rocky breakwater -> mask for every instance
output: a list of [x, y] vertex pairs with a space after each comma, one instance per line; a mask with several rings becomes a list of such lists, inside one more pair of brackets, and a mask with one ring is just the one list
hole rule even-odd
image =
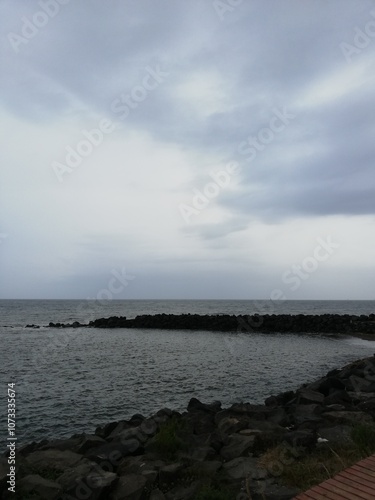
[[49, 327], [63, 327], [128, 328], [171, 329], [222, 331], [259, 332], [266, 333], [280, 332], [291, 333], [327, 333], [350, 334], [375, 334], [375, 314], [357, 316], [353, 315], [324, 314], [320, 315], [292, 315], [286, 314], [274, 315], [207, 315], [185, 314], [178, 315], [170, 314], [159, 314], [155, 315], [142, 315], [130, 320], [125, 317], [117, 317], [101, 318], [84, 325], [77, 322], [70, 324], [50, 323]]
[[[333, 459], [339, 456], [338, 467], [344, 469], [342, 450], [358, 450], [358, 442], [364, 446], [359, 455], [349, 455], [353, 463], [365, 454], [375, 453], [367, 445], [375, 444], [375, 357], [370, 357], [329, 372], [323, 377], [298, 389], [267, 398], [264, 404], [237, 403], [228, 408], [222, 408], [220, 402], [205, 404], [194, 398], [190, 400], [186, 411], [182, 413], [165, 408], [148, 417], [137, 414], [126, 420], [112, 422], [97, 428], [94, 434], [75, 435], [70, 438], [29, 444], [17, 450], [16, 495], [7, 492], [7, 474], [9, 468], [6, 455], [0, 460], [0, 498], [111, 500], [246, 500], [289, 500], [303, 487], [290, 480], [290, 471], [298, 468], [301, 475], [305, 461], [326, 451]], [[328, 459], [324, 459], [320, 465], [324, 475], [321, 480], [327, 479], [331, 471]], [[311, 479], [311, 470], [307, 469], [307, 477]]]

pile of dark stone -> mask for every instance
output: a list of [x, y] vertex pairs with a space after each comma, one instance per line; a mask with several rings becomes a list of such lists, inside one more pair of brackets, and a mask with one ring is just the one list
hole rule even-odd
[[296, 315], [285, 314], [259, 315], [208, 315], [186, 314], [177, 315], [171, 314], [159, 314], [155, 315], [140, 315], [133, 319], [122, 317], [99, 318], [87, 324], [81, 324], [77, 322], [70, 324], [50, 323], [48, 327], [73, 327], [116, 328], [144, 328], [153, 329], [227, 331], [272, 333], [276, 332], [293, 333], [325, 333], [348, 334], [375, 334], [375, 314], [357, 316], [348, 314], [342, 315], [335, 314], [307, 315], [302, 314]]
[[[298, 460], [322, 446], [334, 447], [335, 443], [350, 442], [353, 424], [373, 425], [375, 416], [375, 357], [370, 357], [329, 372], [323, 377], [298, 389], [267, 398], [264, 404], [238, 403], [223, 409], [220, 402], [205, 404], [194, 398], [190, 400], [186, 411], [182, 413], [165, 408], [148, 417], [138, 414], [127, 420], [112, 422], [97, 428], [94, 434], [75, 435], [70, 438], [29, 444], [17, 450], [17, 498], [111, 500], [185, 500], [199, 498], [199, 493], [208, 481], [219, 491], [228, 490], [235, 500], [289, 500], [299, 492], [280, 484], [280, 472], [287, 462]], [[7, 492], [7, 475], [9, 468], [5, 455], [0, 462], [0, 498], [16, 498]], [[265, 452], [276, 447], [279, 451], [273, 462], [266, 465], [259, 459]], [[174, 429], [172, 444], [165, 434], [167, 428]], [[167, 448], [177, 444], [174, 449]]]

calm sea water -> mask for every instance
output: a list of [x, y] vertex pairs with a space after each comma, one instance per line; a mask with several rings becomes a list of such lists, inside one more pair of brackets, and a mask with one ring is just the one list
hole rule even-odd
[[130, 318], [140, 314], [168, 313], [231, 314], [271, 313], [314, 314], [330, 313], [367, 314], [375, 312], [375, 301], [289, 301], [273, 304], [268, 301], [112, 301], [105, 303], [82, 301], [2, 301], [0, 303], [0, 393], [4, 394], [0, 399], [3, 422], [0, 426], [1, 445], [5, 450], [6, 427], [6, 392], [8, 383], [16, 382], [17, 398], [17, 437], [20, 442], [67, 436], [77, 432], [93, 432], [96, 426], [111, 421], [130, 417], [134, 413], [150, 414], [165, 406], [183, 411], [192, 396], [206, 402], [220, 400], [225, 405], [240, 401], [259, 403], [266, 397], [315, 379], [331, 369], [375, 352], [375, 342], [348, 337], [286, 334], [260, 334], [121, 329], [86, 329], [82, 328], [58, 330], [45, 327], [39, 329], [25, 328], [26, 324], [48, 325], [49, 321], [58, 322], [87, 321], [103, 316], [122, 315]]

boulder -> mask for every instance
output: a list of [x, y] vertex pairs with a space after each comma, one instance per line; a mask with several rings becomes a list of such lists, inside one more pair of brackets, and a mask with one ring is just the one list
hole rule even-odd
[[314, 391], [310, 389], [306, 388], [298, 390], [297, 393], [297, 404], [322, 404], [324, 400], [324, 395], [318, 391]]
[[166, 500], [166, 498], [163, 492], [157, 488], [158, 489], [153, 489], [150, 494], [149, 500]]
[[140, 430], [143, 434], [144, 435], [148, 437], [153, 437], [157, 432], [159, 427], [155, 419], [151, 418], [146, 418], [141, 424], [139, 428]]
[[98, 436], [94, 435], [87, 435], [85, 433], [74, 448], [74, 452], [75, 451], [80, 454], [84, 454], [88, 451], [103, 445], [107, 442], [102, 438]]
[[351, 406], [353, 404], [353, 400], [349, 395], [346, 390], [333, 390], [329, 395], [324, 398], [324, 404], [325, 406], [329, 405], [336, 404], [347, 406]]
[[34, 450], [26, 451], [26, 454], [30, 453], [31, 451], [42, 450], [56, 449], [62, 451], [68, 450], [76, 452], [82, 439], [82, 436], [75, 436], [68, 439], [58, 439], [50, 441], [40, 443], [34, 447]]
[[267, 475], [267, 471], [257, 465], [257, 459], [250, 457], [237, 457], [223, 464], [223, 472], [232, 480], [239, 480], [249, 478], [256, 480], [265, 478]]
[[248, 420], [246, 419], [239, 419], [234, 417], [230, 417], [228, 416], [220, 420], [218, 425], [218, 429], [221, 434], [230, 435], [243, 429], [246, 429], [248, 425]]
[[195, 398], [191, 398], [188, 404], [187, 408], [188, 412], [199, 411], [207, 412], [212, 414], [213, 413], [214, 414], [221, 410], [221, 402], [217, 401], [214, 402], [210, 404], [205, 404], [201, 402], [197, 399]]
[[253, 444], [254, 444], [255, 436], [245, 436], [237, 434], [232, 434], [229, 438], [227, 444], [220, 449], [220, 454], [225, 461], [229, 461], [235, 458], [240, 457], [252, 450]]
[[335, 425], [342, 424], [373, 424], [374, 422], [373, 418], [365, 412], [361, 411], [332, 411], [324, 413], [324, 419], [330, 422]]
[[143, 452], [143, 448], [137, 439], [129, 439], [129, 440], [119, 441], [114, 441], [112, 442], [88, 451], [85, 456], [86, 458], [99, 464], [110, 464], [115, 471], [123, 458], [132, 455], [141, 455]]
[[160, 468], [159, 471], [159, 483], [162, 484], [166, 485], [172, 483], [176, 483], [180, 476], [180, 474], [184, 467], [182, 463], [178, 462], [179, 463], [173, 463]]
[[180, 485], [175, 487], [169, 490], [165, 495], [166, 500], [196, 500], [198, 492], [201, 487], [201, 481], [197, 480], [186, 486]]
[[112, 422], [107, 424], [102, 427], [97, 427], [95, 431], [95, 435], [96, 435], [103, 438], [103, 439], [107, 439], [108, 437], [119, 424], [120, 423], [125, 424], [124, 420], [123, 422]]
[[111, 498], [113, 500], [140, 500], [144, 498], [143, 494], [145, 486], [146, 486], [147, 480], [143, 475], [135, 474], [131, 474], [120, 477], [112, 493]]
[[28, 455], [25, 460], [27, 464], [34, 470], [41, 470], [50, 469], [59, 470], [63, 471], [67, 469], [75, 466], [82, 460], [82, 456], [78, 454], [68, 450], [62, 451], [55, 449], [36, 451]]
[[[142, 474], [142, 471], [145, 470], [145, 467], [150, 468], [149, 461], [150, 460], [146, 460], [146, 457], [142, 455], [143, 456], [130, 456], [123, 459], [117, 469], [117, 474], [120, 476], [131, 474], [138, 474], [136, 475]], [[154, 469], [154, 467], [151, 468]]]
[[352, 441], [351, 435], [352, 427], [348, 425], [339, 425], [332, 427], [325, 427], [319, 428], [317, 432], [317, 436], [328, 440], [328, 444], [331, 446], [337, 444], [341, 445], [347, 443], [351, 443]]
[[[19, 491], [24, 497], [35, 498], [42, 500], [52, 500], [57, 499], [62, 492], [62, 487], [57, 483], [53, 481], [48, 480], [36, 474], [32, 474], [24, 477], [19, 480], [16, 485], [16, 491]], [[22, 499], [22, 496], [18, 497]]]
[[56, 480], [62, 487], [65, 494], [70, 495], [74, 498], [84, 498], [92, 500], [100, 499], [108, 495], [117, 481], [117, 474], [103, 470], [98, 464], [86, 460], [75, 467], [67, 470]]
[[284, 438], [285, 442], [292, 446], [296, 451], [299, 455], [303, 451], [311, 451], [315, 447], [317, 439], [316, 433], [310, 430], [296, 430], [285, 434]]

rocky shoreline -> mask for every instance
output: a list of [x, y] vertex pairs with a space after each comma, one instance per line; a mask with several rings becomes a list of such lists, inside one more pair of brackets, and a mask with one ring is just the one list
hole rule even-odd
[[331, 371], [315, 382], [303, 385], [296, 390], [268, 397], [263, 404], [237, 403], [228, 408], [222, 408], [220, 401], [206, 404], [192, 398], [183, 414], [165, 407], [152, 416], [134, 415], [128, 420], [113, 422], [97, 428], [94, 434], [75, 435], [70, 438], [29, 444], [16, 450], [16, 495], [7, 491], [9, 467], [6, 454], [0, 459], [0, 498], [60, 500], [77, 499], [102, 500], [289, 500], [297, 494], [299, 489], [283, 482], [283, 472], [325, 447], [335, 453], [336, 447], [353, 442], [353, 429], [368, 429], [375, 434], [375, 357], [373, 356]]
[[[286, 314], [272, 315], [211, 315], [183, 314], [178, 315], [170, 314], [157, 314], [155, 315], [142, 315], [132, 319], [117, 316], [97, 319], [87, 324], [76, 322], [67, 324], [50, 322], [48, 326], [52, 328], [90, 327], [95, 328], [132, 328], [165, 329], [175, 330], [179, 329], [194, 330], [250, 332], [272, 333], [276, 332], [293, 333], [332, 333], [352, 335], [364, 334], [369, 335], [375, 334], [375, 314], [357, 316], [348, 314], [342, 315], [337, 314], [305, 315], [301, 314], [295, 315]], [[37, 325], [26, 325], [31, 328]]]

